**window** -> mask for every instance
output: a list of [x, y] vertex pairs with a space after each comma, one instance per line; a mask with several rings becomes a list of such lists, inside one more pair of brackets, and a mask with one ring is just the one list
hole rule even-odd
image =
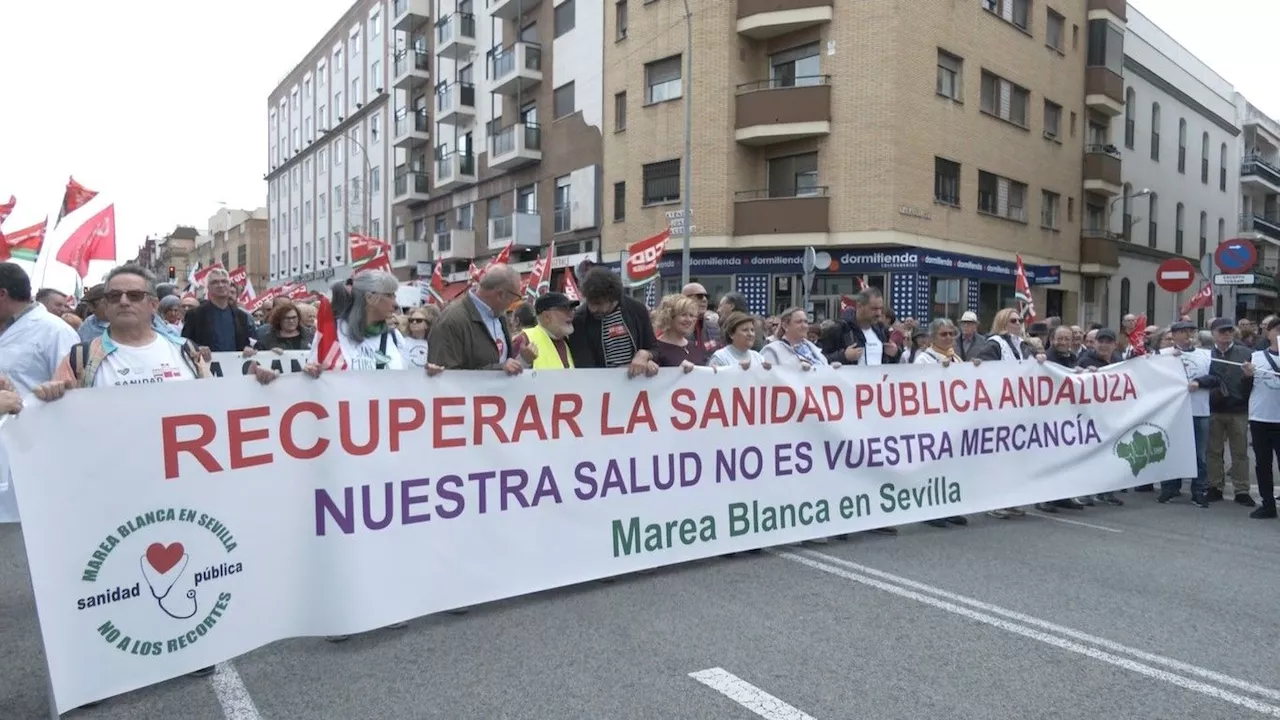
[[381, 116], [376, 114], [375, 114], [370, 117], [370, 134], [372, 142], [376, 144], [379, 140], [381, 133]]
[[956, 207], [960, 207], [960, 186], [961, 168], [960, 164], [943, 158], [935, 157], [935, 181], [934, 198], [936, 202]]
[[381, 31], [381, 20], [380, 13], [375, 13], [370, 16], [369, 22], [370, 36], [372, 38], [379, 38]]
[[1122, 316], [1130, 314], [1131, 281], [1127, 278], [1122, 278], [1120, 285], [1120, 296], [1119, 311]]
[[1186, 145], [1187, 125], [1185, 119], [1179, 118], [1178, 143], [1178, 157], [1177, 164], [1179, 173], [1185, 173], [1186, 155]]
[[662, 102], [682, 97], [682, 55], [677, 55], [645, 64], [646, 103], [650, 104]]
[[939, 48], [937, 54], [937, 81], [936, 90], [937, 94], [958, 101], [962, 100], [962, 78], [963, 60], [957, 56], [951, 54]]
[[1218, 223], [1217, 232], [1217, 236], [1219, 245], [1225, 241], [1225, 218], [1219, 218]]
[[312, 210], [312, 204], [309, 200], [304, 202], [303, 217], [303, 221], [304, 225], [310, 225], [313, 217]]
[[575, 0], [566, 0], [554, 8], [554, 37], [558, 38], [570, 31], [574, 29], [576, 20], [575, 15]]
[[770, 87], [789, 87], [819, 85], [824, 81], [820, 74], [819, 43], [812, 43], [773, 54], [770, 58]]
[[317, 195], [317, 202], [318, 212], [321, 214], [327, 214], [327, 194], [322, 192]]
[[1148, 282], [1146, 289], [1146, 314], [1149, 319], [1155, 317], [1156, 290], [1156, 286], [1154, 282]]
[[558, 233], [571, 231], [571, 187], [568, 175], [556, 179], [555, 195], [553, 201], [553, 232]]
[[818, 171], [818, 156], [816, 152], [774, 158], [768, 161], [767, 170], [768, 196], [772, 198], [810, 196], [819, 194]]
[[316, 77], [316, 84], [317, 90], [324, 90], [326, 86], [326, 64], [322, 62], [317, 66]]
[[1060, 52], [1064, 51], [1065, 23], [1065, 18], [1050, 8], [1046, 8], [1046, 44], [1050, 47]]
[[1158, 245], [1158, 196], [1156, 192], [1151, 192], [1148, 197], [1149, 205], [1148, 240], [1148, 246], [1155, 249]]
[[626, 129], [627, 117], [627, 93], [624, 91], [615, 94], [615, 131], [621, 131]]
[[304, 98], [309, 99], [312, 97], [312, 84], [310, 78], [304, 80], [303, 90]]
[[1208, 232], [1207, 217], [1207, 213], [1202, 211], [1199, 216], [1199, 256], [1202, 257], [1207, 251], [1207, 236]]
[[628, 7], [627, 0], [618, 0], [615, 7], [616, 40], [621, 40], [627, 38], [628, 20]]
[[342, 91], [335, 91], [333, 102], [333, 125], [336, 125], [341, 122], [344, 112], [343, 98]]
[[474, 204], [468, 203], [458, 208], [457, 213], [457, 228], [462, 229], [470, 230], [474, 229]]
[[1051, 229], [1058, 229], [1061, 197], [1056, 193], [1045, 190], [1042, 192], [1041, 227]]
[[983, 70], [981, 82], [981, 111], [1025, 128], [1028, 127], [1028, 108], [1030, 94], [1028, 90], [989, 72]]
[[1205, 131], [1202, 136], [1202, 152], [1201, 175], [1201, 180], [1203, 184], [1208, 184], [1209, 162], [1209, 134]]
[[644, 165], [642, 169], [643, 192], [641, 204], [646, 205], [678, 201], [680, 197], [680, 159], [673, 159]]
[[1151, 149], [1150, 156], [1153, 161], [1159, 162], [1160, 140], [1160, 126], [1161, 122], [1160, 107], [1159, 103], [1153, 103], [1151, 113]]
[[335, 49], [333, 55], [333, 70], [335, 74], [340, 72], [342, 69], [342, 49], [340, 48]]
[[1220, 162], [1219, 185], [1220, 191], [1226, 192], [1227, 178], [1227, 145], [1223, 142], [1220, 147]]
[[359, 78], [352, 79], [351, 88], [350, 99], [352, 103], [359, 104], [362, 102], [361, 97], [361, 83]]
[[341, 141], [335, 141], [332, 146], [333, 150], [333, 165], [336, 167], [342, 164], [343, 156], [343, 147]]
[[615, 182], [613, 189], [613, 222], [620, 222], [625, 221], [626, 215], [626, 205], [625, 201], [626, 195], [626, 182]]
[[1026, 223], [1026, 208], [1027, 188], [1025, 184], [987, 172], [979, 171], [978, 190], [978, 212]]
[[326, 129], [325, 125], [327, 118], [327, 106], [324, 104], [320, 104], [316, 112], [316, 116], [318, 119], [318, 129], [322, 132]]
[[553, 109], [554, 119], [558, 119], [571, 115], [575, 112], [575, 82], [571, 81], [553, 90]]
[[380, 60], [375, 59], [371, 64], [370, 69], [370, 82], [378, 87], [382, 87], [382, 76]]
[[377, 165], [370, 168], [370, 191], [374, 194], [380, 193], [380, 180], [381, 178], [380, 169]]
[[983, 7], [989, 12], [1024, 30], [1028, 30], [1031, 0], [982, 0]]
[[336, 210], [340, 209], [343, 204], [343, 189], [342, 185], [335, 185], [332, 194], [332, 207]]
[[516, 194], [516, 212], [523, 213], [533, 213], [537, 212], [536, 192], [536, 185], [530, 184], [517, 189]]
[[1179, 202], [1176, 206], [1175, 215], [1175, 254], [1183, 254], [1184, 250], [1184, 236], [1185, 208], [1183, 203]]
[[349, 40], [349, 53], [350, 57], [355, 58], [359, 56], [360, 52], [360, 30], [358, 27], [353, 30]]
[[1136, 124], [1135, 114], [1136, 112], [1136, 94], [1133, 88], [1127, 88], [1126, 93], [1125, 122], [1125, 147], [1132, 150], [1135, 146]]
[[1044, 104], [1044, 134], [1048, 137], [1056, 140], [1060, 137], [1062, 108], [1057, 104], [1045, 99]]
[[1089, 20], [1088, 30], [1087, 67], [1104, 67], [1117, 75], [1123, 75], [1124, 47], [1124, 30], [1113, 25], [1105, 19]]
[[299, 110], [299, 97], [297, 88], [296, 87], [292, 90], [291, 95], [290, 108], [292, 112], [296, 114]]

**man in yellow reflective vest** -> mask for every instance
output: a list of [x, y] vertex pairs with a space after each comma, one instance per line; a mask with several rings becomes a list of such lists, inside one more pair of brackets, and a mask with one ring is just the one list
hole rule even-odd
[[538, 297], [534, 305], [538, 325], [523, 331], [512, 340], [512, 352], [521, 357], [523, 363], [534, 370], [545, 369], [571, 369], [575, 366], [566, 340], [573, 331], [573, 312], [576, 304], [563, 294], [552, 292]]

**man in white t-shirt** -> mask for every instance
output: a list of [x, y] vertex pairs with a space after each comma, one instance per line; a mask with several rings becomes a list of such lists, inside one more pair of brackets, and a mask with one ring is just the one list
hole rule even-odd
[[[1161, 353], [1179, 356], [1184, 367], [1190, 393], [1197, 467], [1197, 476], [1191, 482], [1191, 503], [1201, 508], [1208, 508], [1207, 451], [1210, 421], [1210, 391], [1220, 386], [1220, 378], [1211, 372], [1212, 358], [1209, 351], [1199, 347], [1194, 340], [1198, 333], [1198, 326], [1192, 321], [1180, 321], [1172, 323], [1169, 330], [1175, 344]], [[1167, 503], [1181, 494], [1182, 479], [1163, 481], [1157, 502]]]

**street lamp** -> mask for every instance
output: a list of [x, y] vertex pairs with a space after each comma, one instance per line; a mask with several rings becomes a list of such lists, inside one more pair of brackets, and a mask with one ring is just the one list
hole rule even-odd
[[692, 182], [691, 164], [692, 154], [692, 111], [693, 59], [692, 17], [688, 0], [684, 0], [686, 32], [686, 47], [685, 51], [686, 65], [684, 87], [684, 109], [685, 113], [683, 173], [682, 211], [683, 220], [682, 287], [690, 283], [691, 255], [691, 231], [692, 227], [691, 206]]
[[[1115, 204], [1119, 202], [1129, 200], [1134, 198], [1153, 195], [1153, 191], [1149, 188], [1144, 188], [1137, 192], [1127, 195], [1120, 196], [1112, 200], [1108, 208], [1108, 216], [1109, 218], [1114, 210]], [[1122, 216], [1122, 237], [1127, 237], [1130, 229], [1126, 220]]]

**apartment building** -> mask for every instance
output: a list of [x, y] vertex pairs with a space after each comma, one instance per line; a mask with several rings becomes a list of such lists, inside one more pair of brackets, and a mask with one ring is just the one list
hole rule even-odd
[[193, 258], [202, 267], [208, 267], [220, 262], [228, 271], [241, 267], [246, 269], [247, 277], [257, 292], [269, 287], [271, 249], [270, 244], [269, 209], [262, 207], [254, 210], [223, 208], [208, 219], [208, 233], [197, 238]]
[[[715, 294], [736, 288], [752, 299], [754, 311], [774, 313], [801, 300], [801, 251], [809, 245], [819, 250], [814, 312], [819, 318], [837, 313], [840, 295], [855, 292], [860, 277], [885, 290], [897, 314], [925, 318], [976, 311], [985, 323], [1013, 299], [1014, 260], [1021, 253], [1041, 314], [1078, 315], [1084, 153], [1089, 116], [1120, 111], [1124, 93], [1085, 105], [1090, 23], [1096, 8], [1112, 8], [1122, 29], [1125, 3], [1109, 0], [926, 0], [870, 3], [827, 0], [746, 0], [692, 3], [694, 78], [685, 83], [684, 4], [678, 0], [609, 0], [604, 64], [606, 101], [605, 169], [610, 220], [604, 231], [606, 256], [669, 225], [674, 233], [662, 268], [667, 292], [678, 283], [685, 228], [691, 230], [692, 274]], [[691, 219], [680, 218], [684, 96], [691, 88], [693, 106]]]
[[[202, 239], [202, 234], [192, 226], [177, 226], [170, 234], [155, 240], [155, 250], [152, 256], [152, 264], [148, 266], [156, 275], [158, 280], [167, 281], [171, 279], [181, 285], [185, 284], [195, 263], [195, 250], [197, 242]], [[169, 271], [169, 267], [173, 268], [172, 277]]]
[[[1198, 283], [1179, 295], [1165, 291], [1156, 285], [1157, 266], [1168, 258], [1182, 256], [1197, 264], [1223, 240], [1235, 236], [1240, 203], [1239, 154], [1234, 87], [1133, 8], [1129, 6], [1124, 31], [1123, 56], [1124, 109], [1111, 120], [1108, 148], [1088, 147], [1085, 170], [1085, 186], [1110, 181], [1117, 170], [1122, 180], [1119, 195], [1108, 198], [1090, 192], [1086, 197], [1085, 233], [1091, 245], [1082, 249], [1082, 263], [1116, 268], [1114, 275], [1088, 277], [1082, 294], [1083, 320], [1115, 326], [1124, 315], [1145, 313], [1151, 323], [1167, 324], [1177, 317], [1179, 308], [1202, 286]], [[1213, 314], [1200, 311], [1202, 322]]]
[[385, 240], [392, 226], [391, 189], [394, 157], [390, 140], [393, 106], [389, 82], [393, 54], [388, 3], [383, 0], [361, 0], [353, 5], [270, 94], [267, 107], [268, 130], [267, 167], [270, 254], [267, 273], [268, 283], [301, 282], [319, 290], [350, 275], [348, 234], [359, 231]]
[[1256, 320], [1279, 311], [1277, 273], [1280, 269], [1280, 149], [1280, 123], [1266, 115], [1238, 93], [1235, 99], [1236, 119], [1242, 131], [1237, 145], [1240, 153], [1239, 179], [1240, 183], [1240, 199], [1238, 236], [1253, 239], [1258, 250], [1258, 266], [1255, 273], [1256, 282], [1248, 286], [1221, 288], [1217, 298], [1218, 315], [1224, 314], [1222, 307], [1234, 309], [1235, 317], [1251, 317]]
[[393, 234], [396, 257], [409, 257], [427, 247], [427, 258], [440, 263], [451, 284], [445, 297], [462, 291], [471, 262], [483, 267], [487, 259], [512, 244], [512, 263], [526, 272], [545, 245], [555, 244], [556, 270], [599, 257], [603, 107], [601, 70], [604, 52], [602, 3], [583, 0], [436, 0], [396, 0], [393, 23], [399, 46], [430, 49], [431, 81], [415, 76], [410, 64], [396, 66], [392, 85], [409, 89], [398, 110], [392, 143], [396, 148], [396, 179], [392, 200], [398, 218]]

